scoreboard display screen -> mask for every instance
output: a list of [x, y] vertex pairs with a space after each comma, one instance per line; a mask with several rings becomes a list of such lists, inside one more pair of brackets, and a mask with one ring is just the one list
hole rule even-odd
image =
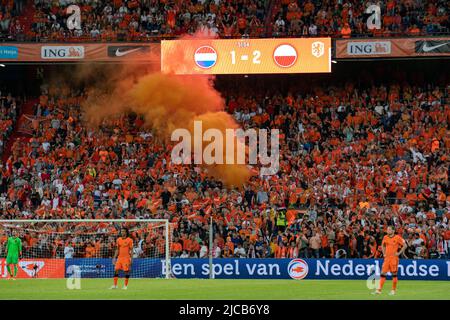
[[161, 41], [161, 72], [180, 74], [266, 74], [289, 73], [331, 73], [331, 38], [282, 38], [280, 39], [205, 39], [183, 40], [167, 40]]

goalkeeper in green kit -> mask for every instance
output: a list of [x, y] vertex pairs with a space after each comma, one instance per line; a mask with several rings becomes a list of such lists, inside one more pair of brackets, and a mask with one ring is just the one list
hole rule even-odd
[[[7, 270], [9, 275], [9, 279], [13, 279], [14, 281], [17, 274], [19, 258], [22, 254], [22, 243], [21, 239], [17, 236], [17, 232], [18, 231], [14, 230], [12, 232], [12, 236], [8, 238], [7, 242], [6, 251], [6, 262]], [[12, 265], [14, 269], [13, 273], [11, 269], [11, 264]]]

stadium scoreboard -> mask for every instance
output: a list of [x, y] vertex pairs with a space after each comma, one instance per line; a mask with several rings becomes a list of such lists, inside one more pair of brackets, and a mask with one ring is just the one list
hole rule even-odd
[[166, 73], [185, 74], [245, 74], [310, 73], [331, 73], [331, 38], [281, 38], [279, 39], [204, 39], [182, 40], [161, 40], [161, 71]]

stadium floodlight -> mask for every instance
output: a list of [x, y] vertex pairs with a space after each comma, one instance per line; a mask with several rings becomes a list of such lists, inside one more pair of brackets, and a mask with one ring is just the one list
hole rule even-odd
[[[170, 244], [172, 236], [170, 224], [167, 219], [46, 219], [41, 220], [0, 220], [0, 237], [15, 234], [22, 240], [22, 255], [19, 261], [19, 277], [40, 278], [68, 278], [73, 269], [78, 271], [81, 278], [113, 278], [115, 269], [114, 262], [114, 255], [117, 248], [117, 243], [123, 229], [127, 230], [129, 236], [132, 240], [132, 253], [130, 278], [170, 278], [171, 271], [170, 262]], [[0, 277], [8, 277], [7, 273], [1, 267]], [[4, 253], [0, 247], [0, 255], [3, 259]], [[3, 263], [0, 258], [0, 267]]]

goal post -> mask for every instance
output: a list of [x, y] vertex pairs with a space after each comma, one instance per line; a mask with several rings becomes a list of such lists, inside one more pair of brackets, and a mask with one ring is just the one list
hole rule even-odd
[[22, 256], [19, 261], [18, 278], [67, 278], [71, 277], [90, 278], [113, 278], [114, 270], [113, 260], [121, 230], [126, 228], [133, 243], [133, 254], [130, 274], [130, 278], [170, 278], [170, 251], [172, 236], [171, 225], [167, 219], [48, 219], [44, 220], [0, 220], [0, 278], [7, 277], [6, 258], [6, 247], [7, 239], [14, 234], [22, 240]]

